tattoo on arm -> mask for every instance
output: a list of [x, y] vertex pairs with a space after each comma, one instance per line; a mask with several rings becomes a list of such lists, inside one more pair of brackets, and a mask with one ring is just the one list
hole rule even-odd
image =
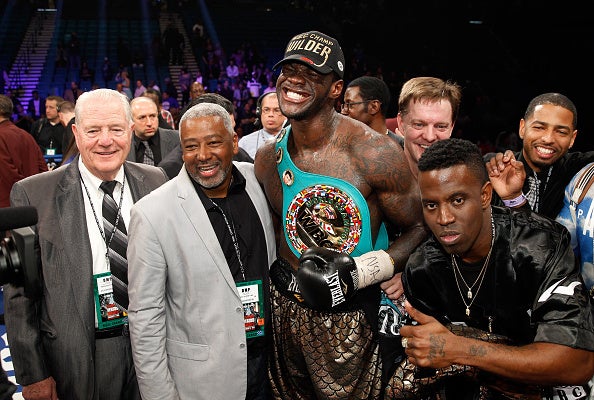
[[470, 346], [469, 351], [470, 356], [483, 357], [486, 355], [487, 351], [484, 345], [480, 344], [478, 345], [474, 345]]
[[433, 360], [439, 357], [444, 357], [445, 355], [444, 349], [445, 345], [445, 339], [441, 338], [441, 336], [435, 335], [431, 335], [429, 338], [430, 345], [428, 357], [429, 360]]

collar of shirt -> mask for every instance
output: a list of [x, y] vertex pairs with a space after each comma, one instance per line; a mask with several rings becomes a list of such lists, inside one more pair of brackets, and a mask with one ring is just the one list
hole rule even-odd
[[[150, 146], [151, 146], [158, 142], [159, 138], [159, 129], [156, 129], [155, 134], [151, 137], [146, 140], [149, 145]], [[142, 145], [142, 139], [138, 138], [135, 134], [133, 135], [134, 141], [134, 146], [135, 150], [139, 150]]]
[[[92, 174], [84, 164], [82, 157], [79, 157], [78, 164], [79, 169], [81, 176], [87, 187], [97, 191], [101, 193], [101, 199], [104, 192], [100, 189], [100, 185], [104, 181]], [[119, 187], [123, 184], [124, 174], [124, 166], [122, 165], [119, 170], [116, 176], [115, 180], [119, 183]]]
[[[236, 167], [234, 164], [232, 167], [232, 176], [233, 178], [230, 186], [228, 190], [227, 197], [231, 196], [233, 194], [238, 193], [244, 190], [246, 185], [246, 180]], [[202, 203], [207, 211], [212, 208], [214, 208], [214, 204], [212, 202], [204, 192], [199, 184], [190, 178], [192, 183], [193, 184]]]

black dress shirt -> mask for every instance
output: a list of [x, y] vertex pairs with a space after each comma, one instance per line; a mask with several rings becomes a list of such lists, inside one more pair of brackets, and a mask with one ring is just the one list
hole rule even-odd
[[[160, 137], [159, 130], [157, 129], [154, 136], [150, 137], [147, 141], [153, 153], [154, 165], [158, 165], [161, 161], [162, 157], [161, 152], [160, 141]], [[135, 161], [140, 163], [144, 162], [143, 161], [145, 150], [145, 146], [141, 143], [141, 139], [134, 135], [134, 139], [133, 143], [135, 151]]]

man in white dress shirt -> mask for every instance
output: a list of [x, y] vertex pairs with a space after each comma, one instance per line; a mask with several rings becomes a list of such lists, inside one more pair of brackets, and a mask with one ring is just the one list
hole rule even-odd
[[239, 141], [239, 146], [245, 150], [254, 159], [258, 148], [263, 145], [266, 140], [277, 137], [276, 136], [284, 126], [287, 120], [285, 116], [281, 113], [276, 92], [270, 92], [264, 94], [258, 99], [256, 113], [258, 116], [257, 124], [262, 126], [262, 128], [247, 135], [242, 137]]

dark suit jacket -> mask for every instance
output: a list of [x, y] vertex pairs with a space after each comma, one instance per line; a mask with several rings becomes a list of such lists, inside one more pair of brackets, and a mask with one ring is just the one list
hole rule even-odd
[[26, 111], [28, 115], [35, 119], [39, 119], [41, 116], [45, 114], [45, 98], [44, 98], [40, 96], [39, 100], [39, 112], [37, 113], [35, 112], [35, 108], [34, 99], [32, 98], [28, 101], [28, 105]]
[[[159, 143], [161, 155], [161, 159], [170, 152], [176, 147], [179, 147], [180, 143], [180, 139], [179, 132], [176, 130], [158, 128], [159, 138], [160, 143]], [[136, 160], [135, 140], [139, 140], [133, 137], [131, 146], [130, 151], [127, 158], [128, 161], [141, 162], [143, 160]]]
[[[35, 206], [40, 218], [35, 230], [43, 277], [43, 296], [37, 299], [25, 297], [23, 288], [9, 284], [5, 285], [5, 319], [11, 353], [17, 380], [21, 385], [28, 385], [52, 376], [56, 380], [59, 399], [92, 399], [94, 387], [95, 315], [92, 280], [92, 252], [87, 230], [83, 195], [77, 156], [72, 163], [52, 171], [32, 176], [16, 183], [11, 192], [11, 206]], [[161, 168], [126, 162], [124, 166], [126, 177], [134, 203], [167, 180]]]

